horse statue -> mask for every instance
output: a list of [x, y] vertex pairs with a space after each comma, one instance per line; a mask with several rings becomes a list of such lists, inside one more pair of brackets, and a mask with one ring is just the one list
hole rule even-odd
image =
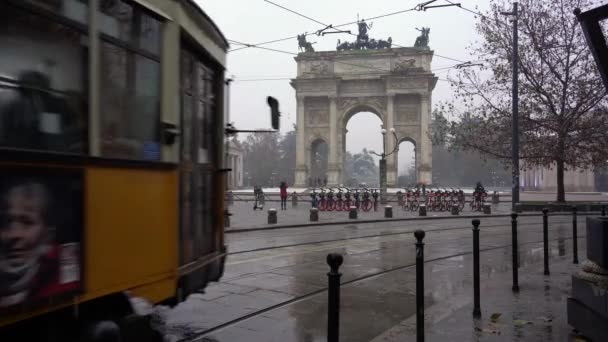
[[429, 38], [430, 28], [421, 27], [423, 28], [421, 29], [416, 28], [420, 33], [421, 31], [421, 35], [417, 37], [415, 42], [414, 47], [428, 48]]
[[379, 49], [383, 49], [388, 48], [389, 50], [392, 46], [392, 38], [390, 37], [389, 36], [388, 40], [378, 40], [376, 48]]
[[336, 49], [338, 51], [343, 51], [350, 50], [351, 48], [351, 44], [350, 46], [349, 42], [341, 42], [340, 39], [338, 39]]
[[301, 51], [303, 51], [307, 53], [310, 52], [314, 52], [314, 48], [312, 47], [312, 43], [306, 41], [306, 34], [300, 34], [302, 35], [298, 35], [297, 38], [300, 52]]

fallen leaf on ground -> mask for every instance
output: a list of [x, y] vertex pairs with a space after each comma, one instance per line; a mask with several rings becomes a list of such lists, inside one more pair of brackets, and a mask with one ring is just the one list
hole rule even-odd
[[554, 320], [551, 317], [541, 316], [539, 317], [538, 318], [538, 319], [543, 321], [546, 322], [551, 322]]
[[490, 318], [493, 323], [496, 323], [502, 314], [500, 313], [493, 313]]
[[524, 320], [517, 319], [519, 320], [514, 320], [513, 322], [515, 326], [523, 326], [529, 324], [534, 324], [530, 321]]

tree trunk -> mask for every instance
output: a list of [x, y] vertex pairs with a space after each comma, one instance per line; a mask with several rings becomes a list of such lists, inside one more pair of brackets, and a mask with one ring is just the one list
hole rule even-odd
[[557, 202], [565, 202], [565, 197], [564, 176], [564, 161], [560, 159], [561, 160], [557, 160]]

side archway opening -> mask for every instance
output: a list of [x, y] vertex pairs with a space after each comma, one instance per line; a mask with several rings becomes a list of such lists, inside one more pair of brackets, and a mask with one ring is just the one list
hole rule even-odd
[[311, 165], [309, 177], [310, 177], [309, 182], [311, 186], [319, 186], [323, 185], [327, 177], [328, 157], [329, 150], [328, 145], [323, 139], [316, 139], [311, 143], [310, 156], [310, 165]]
[[398, 178], [397, 185], [402, 188], [414, 186], [417, 182], [417, 177], [416, 146], [414, 141], [409, 139], [404, 139], [399, 144], [399, 148], [397, 160], [397, 172]]

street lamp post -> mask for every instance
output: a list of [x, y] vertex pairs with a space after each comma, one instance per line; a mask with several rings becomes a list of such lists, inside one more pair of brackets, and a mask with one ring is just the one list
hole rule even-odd
[[395, 129], [391, 127], [390, 130], [395, 140], [395, 146], [391, 152], [386, 153], [386, 136], [387, 130], [383, 128], [381, 130], [383, 141], [383, 149], [381, 154], [379, 154], [372, 152], [374, 154], [381, 157], [379, 162], [380, 184], [380, 204], [387, 204], [387, 170], [386, 157], [389, 156], [398, 151], [398, 138]]

